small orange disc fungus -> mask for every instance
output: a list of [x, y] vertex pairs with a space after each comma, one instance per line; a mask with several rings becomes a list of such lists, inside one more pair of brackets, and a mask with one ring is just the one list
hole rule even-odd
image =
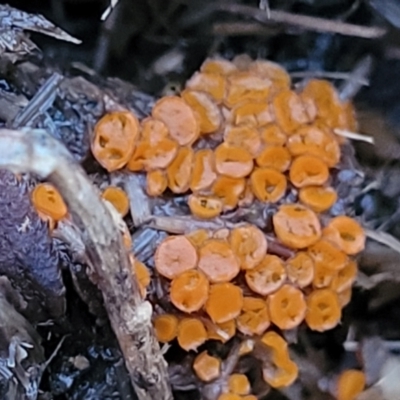
[[209, 219], [217, 217], [222, 211], [223, 205], [222, 200], [214, 197], [197, 195], [193, 194], [189, 196], [188, 203], [191, 213], [197, 217], [203, 219]]
[[220, 376], [221, 370], [221, 361], [219, 358], [209, 355], [207, 351], [203, 351], [195, 357], [193, 364], [193, 369], [195, 373], [200, 380], [204, 382], [208, 382], [212, 381], [216, 379]]
[[167, 171], [168, 185], [172, 192], [177, 193], [182, 193], [186, 192], [189, 188], [191, 176], [192, 167], [194, 155], [193, 149], [188, 147], [183, 147], [178, 150], [178, 153], [172, 163], [168, 166]]
[[43, 214], [51, 218], [55, 221], [58, 221], [62, 219], [67, 215], [68, 209], [61, 196], [57, 189], [52, 185], [48, 183], [39, 183], [33, 190], [31, 194], [31, 198], [33, 205], [38, 212]]
[[132, 262], [136, 278], [143, 298], [146, 296], [146, 289], [149, 285], [151, 281], [150, 273], [147, 267], [141, 262], [133, 257], [132, 258]]
[[236, 322], [238, 330], [245, 335], [253, 336], [254, 335], [259, 335], [263, 334], [270, 325], [270, 321], [266, 302], [262, 298], [248, 297], [244, 297], [242, 310], [240, 315], [237, 317]]
[[340, 307], [343, 308], [347, 306], [350, 303], [352, 294], [352, 287], [349, 287], [349, 288], [342, 290], [344, 291], [337, 292], [339, 303]]
[[238, 204], [240, 196], [242, 195], [246, 187], [246, 182], [244, 178], [234, 178], [222, 175], [218, 177], [213, 185], [211, 190], [215, 196], [219, 198], [222, 202], [225, 210], [230, 210], [236, 207]]
[[92, 153], [98, 162], [109, 172], [115, 171], [122, 168], [127, 164], [133, 153], [136, 142], [139, 136], [139, 122], [135, 115], [127, 111], [118, 111], [107, 114], [100, 119], [95, 126], [93, 138], [91, 144]]
[[252, 156], [246, 149], [238, 147], [228, 145], [227, 143], [221, 143], [215, 150], [216, 169], [218, 173], [235, 178], [241, 178], [245, 177], [250, 174], [253, 168], [253, 160]]
[[121, 215], [122, 217], [126, 216], [129, 210], [130, 204], [129, 199], [125, 191], [118, 187], [114, 186], [110, 186], [105, 189], [102, 194], [102, 198], [110, 202]]
[[366, 383], [366, 378], [364, 372], [357, 370], [351, 369], [345, 371], [341, 373], [337, 380], [336, 387], [336, 400], [355, 400], [360, 393], [364, 390]]
[[307, 310], [305, 318], [306, 322], [310, 329], [321, 332], [334, 328], [340, 321], [341, 317], [341, 311], [338, 296], [333, 290], [325, 288], [326, 289], [318, 289], [313, 291], [306, 299], [307, 305]]
[[274, 124], [270, 124], [260, 129], [260, 134], [264, 144], [266, 145], [277, 146], [282, 146], [286, 143], [287, 137], [286, 135], [278, 125]]
[[246, 395], [241, 397], [241, 400], [258, 400], [258, 397], [254, 395], [253, 395], [249, 394], [251, 395]]
[[208, 93], [213, 99], [219, 103], [224, 97], [226, 89], [226, 83], [225, 79], [221, 74], [217, 73], [201, 72], [196, 72], [186, 83], [186, 88], [191, 90], [202, 91]]
[[169, 314], [162, 314], [156, 316], [153, 321], [153, 325], [154, 327], [157, 340], [162, 343], [167, 343], [173, 340], [177, 337], [178, 327], [178, 319], [175, 315]]
[[201, 72], [203, 72], [224, 75], [228, 75], [233, 72], [237, 71], [237, 67], [230, 61], [220, 58], [222, 59], [216, 58], [209, 58], [204, 61], [200, 68]]
[[273, 85], [273, 89], [278, 91], [290, 88], [291, 84], [291, 78], [289, 74], [283, 67], [276, 63], [268, 60], [256, 60], [249, 65], [249, 71], [255, 74], [260, 77], [267, 78], [272, 81]]
[[199, 319], [193, 318], [183, 318], [178, 325], [178, 332], [177, 337], [178, 343], [182, 349], [187, 350], [185, 351], [195, 350], [205, 342], [207, 338], [207, 333], [203, 323]]
[[173, 305], [183, 312], [190, 313], [199, 310], [205, 303], [208, 297], [209, 283], [204, 274], [196, 270], [187, 270], [178, 275], [172, 280], [170, 288], [170, 298]]
[[347, 263], [348, 259], [345, 253], [340, 250], [326, 240], [320, 240], [312, 245], [308, 250], [309, 255], [313, 258], [315, 266], [316, 267], [320, 265], [322, 268], [330, 270], [337, 271], [345, 267]]
[[295, 158], [291, 165], [289, 173], [289, 177], [294, 186], [300, 188], [308, 186], [323, 185], [328, 180], [329, 176], [329, 170], [327, 166], [321, 159], [314, 156], [308, 155], [303, 155]]
[[151, 117], [148, 117], [141, 121], [141, 130], [140, 139], [145, 142], [149, 142], [152, 147], [161, 141], [168, 138], [169, 132], [167, 126], [161, 121], [155, 119]]
[[258, 77], [246, 72], [236, 72], [227, 77], [228, 82], [227, 93], [224, 102], [228, 108], [232, 108], [240, 103], [243, 103], [249, 101], [266, 102], [270, 94], [272, 85], [270, 80]]
[[251, 185], [253, 192], [257, 199], [263, 202], [270, 202], [274, 203], [280, 200], [284, 196], [287, 186], [287, 181], [285, 176], [280, 172], [270, 168], [258, 168], [253, 171], [250, 178]]
[[162, 121], [167, 127], [172, 138], [182, 146], [192, 144], [198, 138], [200, 130], [198, 122], [195, 114], [191, 107], [181, 98], [176, 96], [166, 96], [156, 102], [152, 110], [152, 114], [153, 118]]
[[249, 394], [251, 389], [250, 383], [246, 375], [244, 374], [235, 373], [235, 374], [230, 375], [228, 379], [228, 387], [230, 392], [241, 396]]
[[246, 149], [250, 153], [252, 157], [256, 157], [261, 150], [262, 140], [261, 142], [261, 137], [257, 129], [248, 125], [230, 126], [230, 125], [225, 128], [224, 137], [225, 142], [230, 146]]
[[297, 249], [305, 248], [317, 242], [321, 235], [321, 229], [319, 220], [316, 214], [309, 209], [299, 204], [287, 204], [281, 206], [276, 214], [273, 215], [273, 222], [275, 233], [282, 243], [290, 247]]
[[199, 256], [198, 267], [212, 283], [227, 282], [236, 277], [240, 270], [240, 264], [238, 259], [229, 245], [229, 244], [223, 241], [215, 239], [209, 239], [199, 250]]
[[321, 125], [317, 125], [305, 125], [299, 129], [287, 139], [287, 147], [293, 156], [297, 156], [306, 154], [311, 155], [321, 158], [330, 168], [335, 166], [340, 161], [340, 148], [337, 140], [333, 133], [327, 128]]
[[289, 168], [291, 161], [291, 155], [289, 151], [285, 147], [281, 146], [267, 146], [259, 155], [256, 159], [256, 162], [259, 167], [270, 168], [275, 169], [281, 172], [285, 171]]
[[154, 257], [155, 267], [159, 274], [169, 279], [172, 279], [185, 271], [193, 269], [196, 267], [198, 258], [196, 249], [186, 237], [181, 235], [174, 236], [170, 236], [162, 241], [155, 253]]
[[302, 125], [308, 123], [309, 119], [302, 101], [299, 95], [293, 91], [289, 90], [285, 90], [277, 94], [274, 98], [272, 103], [276, 121], [283, 131], [289, 134], [293, 132]]
[[233, 319], [239, 315], [243, 305], [243, 297], [242, 290], [237, 286], [231, 283], [216, 283], [218, 284], [211, 285], [208, 299], [205, 306], [205, 310], [214, 323], [223, 323]]
[[206, 327], [208, 335], [208, 339], [215, 340], [225, 343], [229, 340], [235, 335], [236, 331], [236, 325], [234, 319], [221, 323], [217, 324], [212, 322], [207, 319]]
[[253, 127], [261, 127], [273, 122], [273, 118], [270, 111], [269, 104], [265, 102], [256, 102], [250, 101], [239, 105], [232, 110], [232, 122], [236, 125], [245, 125]]
[[196, 152], [194, 156], [193, 166], [190, 184], [190, 189], [194, 192], [200, 191], [204, 190], [209, 189], [216, 179], [217, 175], [215, 171], [215, 163], [214, 154], [211, 149], [203, 149]]
[[327, 227], [323, 230], [323, 237], [335, 244], [343, 251], [347, 254], [354, 255], [362, 251], [365, 246], [365, 234], [363, 229], [356, 220], [343, 215], [334, 218], [330, 221]]
[[298, 252], [291, 258], [286, 262], [286, 266], [287, 276], [289, 280], [293, 285], [298, 287], [303, 288], [309, 285], [313, 281], [314, 273], [314, 263], [311, 257], [304, 251]]
[[232, 393], [222, 393], [218, 398], [217, 400], [242, 400], [242, 397], [239, 395]]
[[274, 292], [280, 288], [286, 279], [286, 273], [283, 262], [278, 256], [267, 254], [257, 266], [246, 271], [245, 278], [247, 284], [251, 290], [264, 296]]
[[333, 206], [337, 199], [337, 194], [335, 190], [330, 187], [312, 186], [308, 186], [300, 189], [299, 194], [299, 198], [302, 203], [310, 208], [316, 212], [323, 212], [328, 210]]
[[196, 248], [197, 248], [201, 247], [204, 243], [205, 241], [209, 239], [211, 235], [210, 234], [206, 229], [198, 229], [187, 234], [186, 236]]
[[231, 233], [230, 243], [232, 248], [240, 260], [241, 269], [246, 270], [253, 268], [262, 261], [267, 251], [267, 241], [263, 232], [255, 226], [251, 224], [240, 227], [234, 228]]
[[282, 364], [289, 358], [288, 345], [284, 338], [277, 333], [273, 331], [268, 331], [261, 337], [261, 341], [264, 345], [268, 347], [268, 349], [271, 353], [271, 360], [276, 364]]
[[324, 267], [323, 263], [317, 263], [314, 268], [314, 276], [312, 284], [314, 288], [319, 289], [326, 288], [330, 286], [335, 276], [336, 276], [338, 272], [334, 270], [330, 269]]
[[211, 96], [204, 92], [197, 91], [193, 90], [184, 90], [181, 94], [182, 97], [190, 107], [194, 110], [198, 120], [200, 132], [202, 134], [207, 134], [212, 133], [218, 130], [222, 122], [222, 116], [219, 107]]
[[298, 367], [292, 360], [288, 359], [283, 364], [277, 365], [273, 367], [268, 366], [263, 368], [263, 378], [270, 386], [274, 388], [278, 388], [287, 387], [293, 384], [293, 382], [297, 379], [298, 375]]
[[274, 293], [269, 295], [267, 301], [270, 318], [272, 323], [273, 323], [281, 329], [286, 330], [295, 328], [304, 320], [306, 313], [306, 304], [303, 293], [298, 289], [291, 285], [285, 284]]
[[345, 267], [338, 271], [334, 277], [330, 285], [330, 288], [338, 293], [351, 288], [352, 285], [356, 278], [357, 272], [357, 263], [353, 260], [349, 260], [345, 266]]
[[148, 141], [142, 141], [138, 143], [127, 165], [128, 170], [133, 171], [143, 171], [141, 170], [151, 171], [157, 169], [163, 169], [170, 165], [176, 156], [178, 151], [178, 144], [173, 140], [165, 138], [154, 144]]
[[146, 192], [149, 196], [153, 196], [154, 197], [159, 196], [167, 189], [168, 183], [166, 175], [164, 171], [160, 170], [152, 170], [154, 171], [149, 171], [146, 176]]

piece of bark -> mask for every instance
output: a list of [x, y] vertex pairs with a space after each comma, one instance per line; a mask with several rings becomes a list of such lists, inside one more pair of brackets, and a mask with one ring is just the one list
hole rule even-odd
[[168, 380], [166, 365], [155, 337], [151, 322], [152, 308], [149, 302], [142, 300], [137, 282], [120, 234], [106, 206], [99, 198], [99, 194], [91, 184], [83, 169], [76, 163], [63, 144], [42, 130], [0, 130], [0, 166], [18, 172], [33, 172], [54, 184], [60, 192], [68, 207], [74, 222], [80, 229], [91, 267], [97, 276], [97, 284], [103, 295], [104, 301], [112, 327], [119, 342], [132, 383], [140, 400], [171, 400], [172, 395]]

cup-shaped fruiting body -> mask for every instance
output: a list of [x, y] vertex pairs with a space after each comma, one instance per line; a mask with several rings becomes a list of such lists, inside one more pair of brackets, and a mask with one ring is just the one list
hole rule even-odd
[[309, 247], [308, 252], [312, 258], [316, 267], [320, 267], [328, 270], [338, 271], [343, 268], [344, 268], [348, 260], [347, 255], [329, 242], [325, 239], [321, 239], [311, 246]]
[[130, 159], [134, 151], [136, 142], [139, 136], [139, 122], [135, 115], [127, 111], [118, 111], [107, 114], [99, 120], [95, 126], [91, 144], [92, 153], [98, 162], [109, 172], [115, 171], [125, 166]]
[[280, 200], [284, 195], [286, 191], [287, 185], [287, 180], [285, 176], [280, 172], [274, 169], [268, 168], [258, 168], [253, 171], [250, 178], [251, 185], [254, 195], [262, 202], [270, 202], [274, 203]]
[[177, 96], [166, 96], [157, 101], [153, 108], [152, 113], [153, 118], [162, 121], [167, 127], [170, 135], [179, 145], [183, 146], [191, 144], [198, 139], [200, 131], [199, 125], [194, 111], [183, 99]]
[[248, 125], [244, 125], [234, 126], [229, 125], [225, 128], [224, 137], [225, 143], [231, 146], [245, 149], [250, 153], [252, 157], [256, 157], [261, 150], [262, 143], [260, 134], [256, 128]]
[[200, 68], [201, 72], [211, 73], [216, 74], [223, 75], [228, 75], [233, 72], [237, 71], [237, 68], [234, 63], [228, 60], [221, 58], [207, 58], [203, 63]]
[[266, 254], [268, 246], [267, 241], [263, 232], [255, 226], [249, 224], [244, 226], [235, 228], [231, 231], [230, 242], [232, 248], [240, 260], [240, 265], [241, 269], [246, 270], [256, 267], [263, 259]]
[[183, 235], [179, 235], [175, 236], [171, 236], [163, 240], [157, 249], [154, 256], [155, 268], [159, 274], [169, 279], [173, 279], [174, 278], [183, 272], [195, 268], [198, 260], [197, 251], [191, 242]]
[[245, 276], [246, 283], [252, 291], [263, 296], [269, 295], [279, 289], [286, 280], [286, 272], [283, 261], [278, 256], [267, 254], [263, 258], [259, 264], [255, 267], [246, 271]]
[[266, 125], [273, 122], [273, 117], [270, 108], [269, 103], [264, 102], [247, 101], [249, 102], [242, 103], [235, 107], [232, 111], [232, 122], [236, 125], [244, 125], [258, 128]]
[[209, 281], [203, 273], [197, 270], [187, 270], [178, 275], [172, 280], [170, 288], [170, 299], [173, 305], [183, 312], [190, 313], [197, 311], [204, 305], [208, 297], [209, 285]]
[[329, 210], [333, 206], [337, 199], [337, 194], [335, 190], [331, 187], [317, 186], [309, 186], [303, 187], [299, 190], [299, 198], [302, 203], [307, 206], [311, 209], [316, 212], [323, 212]]
[[335, 390], [335, 393], [337, 400], [352, 400], [356, 399], [359, 394], [364, 390], [366, 383], [366, 378], [365, 374], [361, 371], [353, 369], [349, 369], [341, 373], [337, 379]]
[[116, 210], [120, 213], [122, 217], [126, 216], [129, 210], [130, 204], [129, 199], [125, 191], [120, 188], [116, 186], [109, 186], [104, 190], [102, 194], [102, 198], [106, 200], [112, 204]]
[[273, 85], [273, 89], [279, 91], [289, 89], [291, 85], [291, 78], [288, 72], [281, 66], [277, 63], [267, 60], [263, 60], [259, 59], [251, 63], [248, 68], [251, 72], [258, 76], [269, 79]]
[[211, 285], [208, 299], [205, 306], [205, 310], [213, 322], [218, 323], [226, 322], [235, 318], [239, 315], [243, 305], [243, 297], [242, 290], [237, 286], [231, 283], [216, 283], [218, 284]]
[[272, 123], [260, 129], [260, 133], [262, 140], [265, 145], [278, 146], [284, 146], [287, 140], [287, 136], [277, 124]]
[[236, 178], [241, 178], [245, 177], [250, 174], [253, 168], [253, 160], [252, 156], [246, 149], [239, 147], [228, 145], [227, 143], [223, 143], [215, 149], [215, 155], [216, 169], [218, 173], [231, 177]]
[[273, 215], [273, 221], [275, 233], [282, 243], [292, 248], [299, 249], [305, 248], [317, 242], [321, 236], [321, 227], [320, 222], [316, 214], [309, 209], [299, 204], [287, 204], [281, 206], [276, 214]]
[[245, 190], [246, 186], [246, 182], [244, 178], [234, 178], [226, 176], [220, 175], [216, 180], [213, 185], [211, 190], [213, 194], [221, 200], [223, 204], [224, 210], [229, 210], [234, 208], [238, 205], [240, 197]]
[[311, 284], [313, 280], [314, 276], [314, 263], [311, 257], [304, 251], [298, 251], [294, 256], [287, 260], [286, 265], [286, 269], [288, 280], [295, 286], [300, 288], [304, 288]]
[[188, 90], [189, 89], [182, 91], [181, 96], [186, 102], [194, 111], [198, 121], [199, 126], [200, 134], [208, 134], [212, 133], [216, 131], [220, 128], [222, 121], [222, 117], [221, 112], [216, 102], [210, 95], [202, 91]]
[[345, 291], [351, 287], [356, 278], [357, 272], [357, 263], [353, 260], [349, 260], [345, 266], [340, 270], [336, 274], [332, 280], [332, 281], [329, 287], [338, 293]]
[[210, 239], [200, 247], [199, 252], [198, 269], [202, 271], [211, 283], [227, 282], [236, 277], [240, 270], [240, 263], [238, 259], [229, 244], [224, 241], [215, 239]]
[[275, 169], [280, 172], [285, 172], [289, 167], [291, 163], [292, 158], [290, 153], [286, 147], [280, 146], [274, 146], [270, 145], [270, 146], [265, 147], [256, 159], [256, 162], [259, 167]]
[[299, 325], [304, 320], [306, 313], [306, 302], [304, 298], [304, 295], [301, 290], [291, 285], [285, 284], [278, 289], [275, 293], [269, 295], [267, 301], [269, 313], [272, 322], [281, 329], [285, 330], [292, 329]]
[[204, 191], [210, 188], [215, 181], [217, 177], [215, 170], [215, 161], [214, 152], [210, 149], [201, 149], [195, 153], [193, 163], [192, 173], [190, 183], [190, 188], [192, 192]]
[[151, 146], [155, 145], [163, 140], [168, 138], [169, 134], [168, 128], [162, 121], [158, 120], [151, 117], [148, 117], [142, 120], [140, 125], [141, 127], [140, 140], [145, 142], [149, 142]]
[[188, 205], [192, 214], [197, 217], [203, 219], [209, 219], [214, 218], [221, 214], [223, 208], [223, 204], [222, 200], [216, 197], [201, 195], [191, 194], [188, 200]]
[[130, 258], [139, 287], [143, 298], [146, 296], [146, 290], [149, 285], [150, 285], [151, 279], [150, 273], [147, 267], [141, 262], [132, 256]]
[[339, 302], [338, 296], [332, 289], [316, 289], [306, 298], [307, 306], [307, 310], [305, 318], [306, 322], [310, 329], [321, 332], [334, 328], [340, 321], [341, 315], [341, 308]]
[[329, 177], [329, 171], [327, 165], [319, 158], [314, 156], [308, 155], [303, 155], [295, 158], [291, 165], [289, 173], [290, 181], [298, 188], [310, 186], [322, 185], [326, 183]]
[[246, 375], [244, 374], [237, 373], [230, 375], [228, 379], [228, 388], [230, 393], [236, 394], [242, 396], [249, 394], [251, 389], [250, 383]]
[[166, 174], [163, 170], [157, 169], [158, 170], [149, 171], [146, 176], [146, 193], [150, 196], [154, 197], [159, 196], [167, 189], [168, 183]]
[[209, 340], [216, 340], [225, 343], [233, 337], [235, 336], [236, 332], [236, 326], [235, 319], [234, 319], [221, 323], [214, 323], [208, 320], [207, 319], [206, 328]]
[[168, 186], [172, 192], [177, 193], [182, 193], [186, 192], [189, 188], [190, 184], [192, 167], [193, 163], [194, 154], [193, 150], [189, 147], [181, 147], [178, 152], [175, 158], [172, 162], [167, 168], [167, 172]]
[[354, 255], [362, 251], [365, 246], [365, 234], [363, 229], [358, 222], [351, 218], [346, 216], [339, 216], [332, 219], [323, 231], [323, 236], [333, 243], [344, 252], [349, 255]]
[[180, 347], [187, 351], [195, 350], [205, 342], [207, 338], [207, 333], [203, 323], [199, 319], [193, 318], [184, 318], [179, 321], [177, 333], [177, 340]]
[[36, 186], [33, 190], [31, 194], [31, 200], [33, 205], [38, 212], [50, 218], [55, 221], [58, 221], [62, 219], [67, 215], [68, 209], [61, 196], [57, 189], [52, 185], [48, 183], [41, 183]]
[[245, 335], [253, 336], [254, 335], [259, 335], [263, 334], [270, 325], [270, 320], [266, 303], [263, 299], [254, 297], [244, 297], [243, 302], [243, 306], [240, 315], [237, 317], [236, 322], [238, 330]]
[[318, 157], [326, 163], [329, 168], [334, 167], [339, 162], [341, 153], [339, 144], [333, 133], [326, 127], [314, 124], [312, 125], [306, 125], [301, 127], [293, 134], [288, 137], [287, 142], [287, 147], [293, 156], [298, 156], [307, 154]]
[[179, 323], [178, 319], [175, 315], [171, 314], [162, 314], [154, 317], [153, 324], [157, 340], [162, 343], [167, 343], [173, 340], [177, 337], [178, 329], [178, 323]]
[[207, 351], [203, 351], [196, 356], [193, 363], [193, 369], [196, 375], [200, 380], [204, 382], [208, 382], [212, 381], [216, 379], [220, 376], [221, 370], [221, 361], [219, 358], [209, 355]]
[[191, 90], [202, 91], [209, 94], [218, 104], [224, 99], [226, 88], [226, 81], [224, 77], [218, 73], [202, 72], [196, 72], [186, 83], [186, 88]]

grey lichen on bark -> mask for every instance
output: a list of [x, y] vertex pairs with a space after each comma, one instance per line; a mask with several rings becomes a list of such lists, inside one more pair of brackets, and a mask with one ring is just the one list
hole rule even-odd
[[132, 383], [140, 400], [168, 400], [173, 398], [168, 381], [167, 366], [155, 337], [151, 322], [152, 308], [149, 302], [144, 301], [141, 297], [138, 285], [120, 234], [105, 204], [100, 200], [99, 193], [90, 182], [85, 172], [75, 161], [63, 144], [45, 131], [28, 129], [16, 130], [0, 129], [0, 167], [19, 173], [26, 172], [34, 173], [54, 184], [64, 198], [74, 222], [80, 230], [92, 272], [101, 291], [110, 321], [119, 343]]

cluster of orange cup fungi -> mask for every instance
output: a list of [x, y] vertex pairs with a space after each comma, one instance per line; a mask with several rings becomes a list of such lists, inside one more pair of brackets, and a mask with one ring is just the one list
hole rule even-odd
[[[249, 205], [254, 201], [277, 203], [277, 210], [272, 219], [276, 240], [294, 251], [291, 258], [283, 259], [269, 252], [266, 236], [261, 230], [251, 224], [242, 224], [232, 230], [224, 229], [215, 232], [199, 230], [183, 235], [168, 236], [159, 246], [154, 256], [155, 272], [168, 283], [170, 300], [175, 312], [155, 315], [154, 326], [158, 341], [165, 343], [175, 340], [186, 351], [195, 351], [209, 339], [226, 342], [236, 335], [253, 339], [269, 353], [270, 364], [263, 369], [264, 380], [273, 387], [289, 386], [296, 379], [299, 369], [290, 358], [286, 341], [276, 332], [294, 329], [304, 322], [310, 329], [322, 332], [333, 328], [340, 322], [342, 308], [350, 302], [352, 285], [357, 272], [357, 265], [352, 257], [364, 249], [365, 236], [363, 230], [356, 221], [346, 216], [326, 217], [322, 225], [320, 214], [329, 210], [337, 199], [330, 172], [340, 162], [342, 138], [335, 135], [334, 128], [354, 130], [356, 125], [351, 104], [341, 102], [334, 88], [329, 82], [313, 79], [297, 90], [293, 90], [289, 74], [278, 65], [267, 61], [257, 61], [240, 64], [224, 60], [211, 60], [204, 63], [179, 96], [166, 96], [156, 102], [150, 116], [140, 121], [129, 111], [116, 111], [105, 115], [95, 126], [91, 143], [92, 152], [97, 161], [109, 172], [123, 169], [146, 173], [146, 190], [149, 196], [161, 196], [167, 189], [176, 194], [189, 193], [188, 204], [192, 214], [197, 218], [210, 219], [242, 205]], [[56, 220], [66, 215], [66, 210], [55, 211], [54, 191], [45, 184], [36, 188], [32, 196], [33, 202], [38, 211]], [[221, 360], [203, 351], [194, 359], [193, 370], [204, 383], [220, 377]], [[253, 399], [246, 376], [234, 374], [219, 399]], [[102, 192], [102, 197], [113, 204], [123, 218], [129, 210], [129, 201], [122, 189], [111, 187]], [[148, 268], [131, 257], [143, 296], [151, 280]], [[285, 202], [285, 196], [289, 191], [298, 195], [295, 203]]]

